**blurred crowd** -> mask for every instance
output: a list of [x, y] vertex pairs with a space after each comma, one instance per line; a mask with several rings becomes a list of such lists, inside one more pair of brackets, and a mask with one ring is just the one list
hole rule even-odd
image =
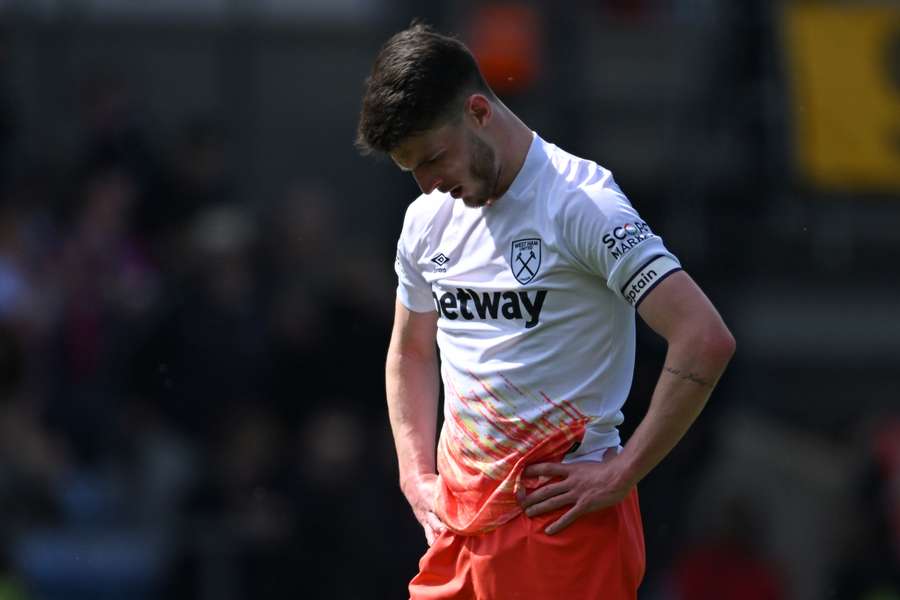
[[[369, 554], [389, 550], [359, 543], [365, 536], [382, 543], [415, 533], [400, 506], [383, 402], [382, 363], [393, 300], [391, 258], [353, 245], [337, 221], [331, 189], [311, 181], [286, 184], [283, 197], [254, 207], [240, 199], [230, 180], [226, 129], [211, 119], [198, 118], [185, 125], [174, 148], [156, 149], [139, 125], [125, 81], [101, 77], [84, 85], [80, 147], [67, 164], [49, 164], [44, 156], [18, 157], [14, 115], [7, 106], [2, 116], [3, 173], [0, 202], [0, 500], [3, 570], [29, 582], [16, 594], [10, 579], [0, 589], [0, 598], [30, 598], [79, 598], [126, 597], [215, 598], [364, 597], [399, 578], [386, 564], [365, 559]], [[416, 557], [395, 561], [404, 580]], [[361, 577], [345, 577], [338, 555]]]

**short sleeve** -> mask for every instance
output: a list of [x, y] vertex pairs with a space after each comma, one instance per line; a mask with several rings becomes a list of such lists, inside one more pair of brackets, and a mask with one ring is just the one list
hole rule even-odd
[[665, 247], [662, 240], [639, 215], [625, 196], [617, 188], [605, 187], [597, 191], [583, 190], [571, 197], [564, 210], [563, 235], [576, 262], [589, 272], [603, 278], [609, 288], [623, 301], [636, 308], [654, 287], [671, 274], [681, 269], [680, 261]]
[[432, 297], [431, 287], [421, 274], [408, 246], [408, 241], [419, 239], [412, 231], [410, 215], [408, 211], [404, 224], [402, 233], [397, 245], [397, 251], [395, 261], [395, 269], [398, 279], [397, 296], [400, 302], [411, 311], [420, 313], [434, 311], [435, 307]]

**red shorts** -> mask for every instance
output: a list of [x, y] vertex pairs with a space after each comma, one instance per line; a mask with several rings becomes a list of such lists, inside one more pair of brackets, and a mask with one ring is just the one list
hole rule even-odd
[[444, 531], [420, 560], [420, 571], [409, 584], [410, 600], [634, 600], [645, 569], [645, 549], [637, 493], [634, 489], [620, 504], [581, 517], [564, 530], [550, 537], [542, 531], [569, 508], [531, 518], [521, 514], [508, 523], [486, 533], [466, 536]]

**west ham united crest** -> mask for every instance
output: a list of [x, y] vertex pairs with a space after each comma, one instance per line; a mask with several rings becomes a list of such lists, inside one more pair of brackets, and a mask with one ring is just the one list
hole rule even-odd
[[526, 284], [533, 280], [537, 274], [541, 263], [541, 240], [537, 238], [528, 238], [512, 241], [510, 265], [512, 272], [517, 280], [522, 284]]

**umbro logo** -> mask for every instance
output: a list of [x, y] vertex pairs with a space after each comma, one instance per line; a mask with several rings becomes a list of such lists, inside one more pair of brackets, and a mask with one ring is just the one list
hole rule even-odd
[[439, 254], [433, 257], [431, 261], [436, 263], [438, 266], [442, 266], [451, 260], [445, 255], [443, 253], [439, 253]]
[[442, 252], [440, 252], [431, 259], [431, 263], [432, 262], [438, 266], [434, 270], [440, 273], [447, 273], [447, 267], [443, 266], [450, 262], [450, 257]]

